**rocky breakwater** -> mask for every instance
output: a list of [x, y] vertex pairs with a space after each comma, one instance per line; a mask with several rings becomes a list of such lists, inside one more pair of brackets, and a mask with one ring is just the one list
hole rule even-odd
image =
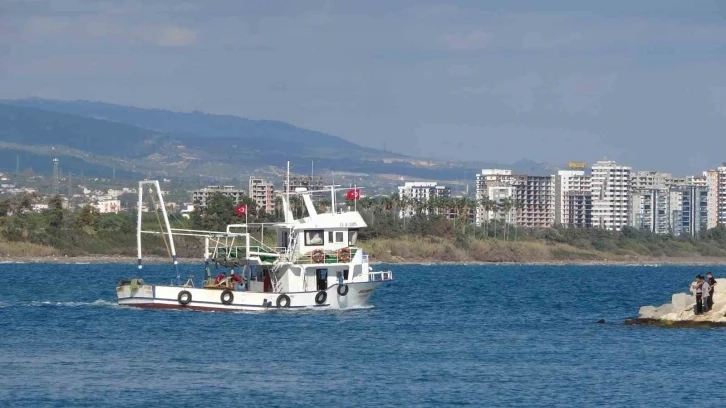
[[638, 317], [634, 319], [630, 319], [626, 320], [626, 324], [639, 324], [684, 327], [726, 327], [726, 278], [716, 278], [717, 283], [714, 288], [713, 303], [712, 310], [698, 315], [695, 312], [696, 299], [695, 294], [689, 293], [677, 293], [672, 295], [671, 302], [660, 306], [641, 306]]

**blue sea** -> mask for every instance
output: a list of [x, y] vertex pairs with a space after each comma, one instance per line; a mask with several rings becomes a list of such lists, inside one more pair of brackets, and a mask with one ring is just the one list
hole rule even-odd
[[[346, 311], [274, 311], [250, 313], [138, 310], [116, 306], [115, 286], [119, 279], [136, 276], [135, 265], [107, 264], [1, 264], [0, 269], [0, 397], [1, 407], [118, 407], [193, 406], [327, 407], [508, 406], [601, 406], [704, 407], [725, 405], [726, 329], [679, 329], [624, 325], [624, 320], [637, 315], [640, 305], [667, 303], [674, 292], [685, 291], [695, 275], [711, 269], [716, 277], [726, 276], [725, 267], [517, 266], [467, 266], [381, 265], [394, 271], [394, 282], [373, 295], [371, 308]], [[177, 276], [170, 265], [147, 265], [142, 274], [147, 282], [168, 283]], [[182, 277], [192, 274], [201, 279], [201, 266], [182, 266]]]

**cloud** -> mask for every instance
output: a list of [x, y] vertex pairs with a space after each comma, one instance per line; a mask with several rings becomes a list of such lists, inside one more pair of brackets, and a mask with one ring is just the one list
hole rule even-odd
[[105, 15], [96, 16], [64, 17], [32, 17], [26, 20], [19, 31], [21, 41], [28, 43], [49, 43], [56, 42], [65, 46], [76, 45], [102, 44], [131, 45], [153, 45], [161, 47], [181, 47], [193, 45], [197, 42], [199, 31], [177, 25], [167, 24], [138, 24], [130, 23]]
[[198, 31], [176, 26], [153, 25], [149, 26], [140, 26], [134, 27], [129, 31], [132, 38], [148, 43], [163, 47], [183, 47], [195, 44], [197, 39]]
[[471, 51], [483, 49], [492, 41], [492, 34], [480, 29], [476, 29], [467, 33], [450, 33], [442, 35], [438, 41], [451, 50], [458, 51]]

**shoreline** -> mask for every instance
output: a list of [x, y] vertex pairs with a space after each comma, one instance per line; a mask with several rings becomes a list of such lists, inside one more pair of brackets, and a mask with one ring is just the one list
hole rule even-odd
[[[371, 261], [371, 265], [387, 264], [392, 265], [465, 265], [478, 266], [513, 265], [562, 266], [572, 265], [583, 266], [646, 266], [650, 267], [657, 266], [680, 265], [709, 266], [726, 266], [726, 258], [708, 258], [704, 257], [684, 258], [677, 258], [655, 258], [624, 260], [598, 260], [528, 261], [518, 262], [514, 261], [498, 262], [472, 261], [442, 261], [431, 259], [394, 259], [386, 261]], [[0, 256], [0, 263], [40, 263], [63, 264], [100, 264], [115, 263], [137, 265], [137, 257], [118, 255], [86, 255], [82, 256]], [[171, 263], [171, 260], [165, 257], [158, 257], [150, 256], [142, 258], [143, 264], [158, 264]], [[189, 264], [203, 264], [204, 260], [200, 258], [178, 258], [178, 263]]]

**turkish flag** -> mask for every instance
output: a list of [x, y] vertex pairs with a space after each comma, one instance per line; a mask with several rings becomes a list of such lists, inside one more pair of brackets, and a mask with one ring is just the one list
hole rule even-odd
[[360, 193], [360, 189], [356, 189], [351, 189], [347, 191], [346, 198], [348, 200], [359, 200], [361, 195]]
[[239, 216], [242, 216], [247, 214], [247, 205], [245, 204], [239, 204], [235, 209], [235, 214]]

